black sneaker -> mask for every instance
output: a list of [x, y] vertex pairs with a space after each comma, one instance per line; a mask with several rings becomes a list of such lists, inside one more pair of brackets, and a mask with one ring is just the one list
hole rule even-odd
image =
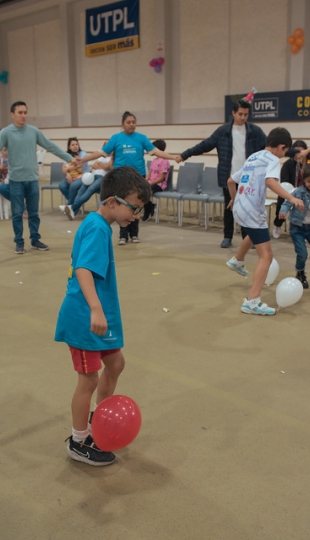
[[302, 284], [304, 289], [308, 289], [309, 287], [308, 280], [307, 282], [306, 276], [304, 272], [305, 271], [298, 271], [296, 275], [296, 277]]
[[24, 254], [25, 252], [24, 247], [24, 243], [22, 242], [18, 243], [16, 243], [16, 247], [14, 253], [17, 254]]
[[39, 241], [36, 241], [31, 244], [32, 249], [36, 249], [42, 251], [50, 250], [49, 249], [49, 247], [43, 243]]
[[72, 435], [67, 439], [65, 439], [70, 441], [67, 447], [67, 452], [70, 457], [75, 460], [81, 462], [86, 463], [92, 466], [106, 466], [111, 464], [115, 461], [115, 457], [114, 453], [110, 452], [106, 452], [99, 449], [95, 444], [91, 436], [89, 435], [82, 444], [73, 440]]

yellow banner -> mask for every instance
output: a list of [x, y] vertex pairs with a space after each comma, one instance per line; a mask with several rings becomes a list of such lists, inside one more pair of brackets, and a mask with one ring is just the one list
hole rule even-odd
[[122, 38], [110, 41], [85, 46], [85, 52], [87, 57], [91, 57], [100, 55], [126, 51], [135, 49], [139, 48], [139, 36], [131, 36], [127, 38]]

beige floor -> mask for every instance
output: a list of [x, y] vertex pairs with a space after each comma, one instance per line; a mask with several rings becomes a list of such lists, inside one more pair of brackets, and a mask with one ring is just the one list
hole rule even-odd
[[[65, 345], [53, 343], [53, 334], [58, 310], [66, 288], [66, 278], [73, 236], [82, 218], [70, 222], [58, 212], [46, 208], [41, 223], [42, 239], [50, 245], [50, 251], [42, 253], [30, 249], [22, 256], [13, 255], [11, 222], [0, 221], [1, 241], [1, 432], [0, 461], [1, 471], [0, 540], [80, 540], [84, 539], [137, 540], [309, 540], [309, 520], [310, 474], [309, 355], [307, 343], [309, 332], [310, 292], [306, 291], [299, 303], [268, 318], [247, 316], [240, 312], [240, 304], [251, 282], [226, 269], [225, 260], [235, 252], [241, 237], [236, 237], [232, 250], [220, 249], [221, 223], [217, 222], [206, 232], [191, 218], [179, 229], [171, 220], [140, 225], [141, 244], [115, 247], [120, 295], [124, 321], [126, 368], [119, 382], [118, 392], [133, 397], [141, 407], [144, 422], [140, 434], [132, 445], [118, 453], [117, 463], [104, 469], [97, 469], [68, 460], [64, 439], [71, 433], [70, 402], [75, 383], [70, 357]], [[294, 274], [294, 252], [288, 235], [284, 234], [279, 241], [271, 241], [280, 267], [278, 280]], [[263, 300], [275, 305], [275, 285], [263, 290]], [[251, 277], [257, 256], [252, 249], [247, 262]]]

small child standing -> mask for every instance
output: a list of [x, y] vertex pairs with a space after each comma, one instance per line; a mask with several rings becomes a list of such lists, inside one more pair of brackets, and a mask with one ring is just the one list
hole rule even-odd
[[247, 159], [242, 167], [229, 178], [227, 184], [231, 198], [228, 208], [233, 208], [234, 220], [243, 227], [247, 235], [244, 239], [236, 255], [226, 263], [229, 268], [244, 276], [247, 272], [244, 266], [245, 255], [253, 244], [257, 252], [259, 259], [254, 272], [253, 281], [248, 296], [244, 301], [241, 307], [243, 313], [258, 315], [274, 315], [277, 310], [261, 302], [260, 295], [268, 273], [273, 257], [268, 226], [266, 220], [266, 210], [265, 206], [266, 188], [271, 190], [281, 197], [287, 200], [302, 212], [305, 206], [300, 199], [296, 198], [283, 189], [279, 183], [280, 175], [280, 160], [292, 146], [292, 140], [289, 132], [284, 128], [279, 127], [272, 130], [267, 137], [265, 150], [254, 153]]
[[285, 220], [289, 211], [291, 211], [289, 216], [290, 226], [290, 235], [294, 245], [296, 256], [296, 269], [297, 271], [296, 278], [300, 280], [304, 289], [308, 289], [309, 285], [305, 273], [305, 265], [308, 257], [308, 253], [305, 241], [307, 241], [310, 245], [310, 167], [308, 164], [303, 171], [303, 185], [296, 188], [293, 192], [293, 196], [303, 201], [304, 205], [304, 209], [300, 210], [294, 207], [289, 201], [285, 201], [280, 208], [279, 218]]
[[[163, 191], [167, 188], [167, 185], [170, 168], [170, 164], [168, 160], [160, 157], [155, 157], [152, 161], [146, 179], [149, 183], [153, 194], [156, 192]], [[150, 201], [144, 206], [144, 214], [141, 221], [148, 221], [154, 214], [155, 205]], [[153, 142], [153, 145], [161, 151], [165, 151], [166, 147], [166, 143], [164, 140], [160, 139]]]
[[[78, 382], [71, 402], [72, 416], [72, 431], [67, 449], [68, 454], [72, 459], [96, 466], [110, 465], [115, 459], [115, 454], [101, 450], [94, 444], [88, 419], [90, 414], [92, 394], [97, 390], [95, 407], [104, 399], [114, 394], [117, 382], [125, 363], [122, 351], [123, 343], [123, 333], [115, 269], [111, 224], [115, 221], [124, 228], [138, 218], [151, 194], [150, 187], [143, 177], [133, 168], [125, 166], [113, 170], [106, 175], [105, 180], [101, 185], [100, 196], [102, 203], [98, 211], [89, 213], [77, 231], [74, 241], [66, 295], [59, 312], [55, 336], [56, 341], [64, 342], [69, 346], [74, 368], [78, 375]], [[103, 364], [104, 368], [100, 376], [98, 372]]]

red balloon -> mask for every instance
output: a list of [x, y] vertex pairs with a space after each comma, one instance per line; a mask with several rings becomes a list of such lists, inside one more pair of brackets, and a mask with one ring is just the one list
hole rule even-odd
[[97, 407], [92, 417], [92, 431], [94, 442], [101, 450], [108, 451], [113, 451], [118, 450], [127, 446], [136, 438], [141, 428], [142, 418], [140, 410], [136, 402], [127, 396], [121, 395], [113, 395], [100, 403]]

